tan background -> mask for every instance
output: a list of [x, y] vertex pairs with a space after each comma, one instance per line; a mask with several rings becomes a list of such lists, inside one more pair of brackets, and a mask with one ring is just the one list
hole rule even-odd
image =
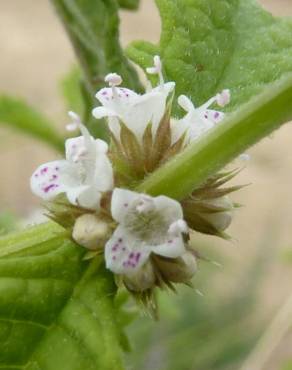
[[[292, 153], [291, 149], [292, 139], [292, 126], [287, 125], [271, 137], [266, 139], [250, 151], [252, 159], [236, 182], [253, 183], [235, 198], [246, 206], [239, 211], [230, 231], [239, 240], [232, 244], [215, 242], [234, 260], [234, 272], [238, 270], [237, 265], [246, 265], [265, 236], [266, 242], [273, 245], [272, 253], [275, 261], [268, 270], [270, 278], [263, 288], [263, 299], [266, 305], [259, 305], [258, 311], [265, 315], [275, 307], [281, 306], [287, 295], [292, 293], [291, 280], [292, 266], [283, 264], [280, 257], [282, 252], [292, 247]], [[70, 45], [50, 5], [48, 0], [0, 0], [0, 91], [24, 97], [31, 103], [52, 117], [60, 127], [64, 127], [65, 117], [58, 89], [58, 80], [62, 77], [74, 60]], [[25, 216], [40, 202], [32, 196], [29, 189], [29, 177], [36, 166], [45, 161], [55, 159], [54, 153], [35, 141], [13, 133], [6, 129], [0, 129], [0, 163], [1, 167], [0, 188], [0, 210], [9, 209]], [[156, 42], [159, 38], [160, 22], [153, 0], [144, 0], [138, 13], [122, 13], [122, 40], [125, 45], [131, 40], [141, 38]], [[263, 5], [277, 15], [292, 15], [292, 0], [261, 0]], [[292, 358], [292, 350], [286, 337], [276, 352], [267, 369], [274, 370], [278, 369], [278, 361], [288, 357]]]

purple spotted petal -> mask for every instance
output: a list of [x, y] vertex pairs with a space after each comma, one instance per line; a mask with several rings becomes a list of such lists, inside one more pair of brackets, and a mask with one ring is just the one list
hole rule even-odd
[[169, 258], [176, 258], [182, 255], [185, 251], [185, 247], [183, 239], [181, 235], [179, 236], [175, 236], [169, 235], [169, 236], [165, 242], [165, 243], [156, 246], [152, 246], [151, 249], [153, 253]]
[[146, 261], [149, 257], [151, 250], [150, 248], [141, 247], [141, 243], [137, 243], [128, 236], [123, 228], [119, 226], [114, 233], [111, 238], [107, 243], [105, 247], [105, 256], [106, 264], [107, 268], [117, 274], [129, 274], [134, 273], [141, 268]]
[[46, 200], [51, 200], [57, 195], [65, 191], [64, 187], [60, 180], [60, 173], [66, 165], [66, 161], [54, 161], [41, 165], [33, 174], [30, 182], [31, 188], [34, 194]]
[[225, 115], [223, 112], [221, 112], [213, 110], [206, 110], [204, 114], [204, 117], [211, 121], [215, 123], [219, 123], [220, 122], [224, 119]]
[[[111, 88], [102, 88], [96, 95], [96, 97], [103, 106], [108, 108], [112, 108], [114, 107], [116, 103], [114, 102], [113, 89]], [[134, 98], [138, 96], [135, 92], [126, 88], [118, 88], [116, 87], [115, 89], [117, 93], [118, 99], [119, 97], [120, 102], [126, 103], [132, 98]]]

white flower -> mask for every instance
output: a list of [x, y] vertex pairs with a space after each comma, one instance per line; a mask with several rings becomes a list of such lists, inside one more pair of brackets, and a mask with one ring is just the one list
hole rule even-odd
[[179, 96], [178, 103], [187, 113], [182, 119], [172, 121], [172, 141], [175, 142], [180, 138], [182, 134], [186, 133], [186, 142], [192, 141], [198, 138], [207, 131], [212, 128], [218, 123], [224, 119], [225, 115], [224, 113], [219, 111], [208, 109], [212, 104], [216, 102], [220, 107], [224, 107], [226, 105], [230, 102], [230, 90], [223, 90], [222, 92], [209, 100], [204, 104], [196, 109], [195, 107], [190, 99], [184, 95]]
[[107, 156], [108, 145], [103, 141], [98, 139], [96, 140], [90, 135], [87, 129], [81, 122], [79, 117], [74, 112], [68, 112], [73, 121], [68, 128], [71, 130], [78, 128], [81, 130], [82, 136], [66, 140], [65, 146], [66, 150], [66, 160], [58, 160], [41, 165], [33, 174], [30, 181], [32, 192], [45, 200], [53, 200], [58, 194], [65, 193], [70, 203], [84, 208], [97, 210], [100, 206], [101, 193], [113, 189], [113, 176], [112, 167]]
[[154, 59], [154, 67], [149, 69], [148, 72], [158, 74], [160, 78], [160, 85], [141, 95], [129, 89], [121, 87], [117, 87], [122, 83], [122, 79], [119, 75], [112, 73], [106, 76], [105, 81], [110, 84], [110, 88], [104, 88], [97, 92], [96, 97], [102, 105], [93, 110], [94, 117], [98, 119], [108, 117], [109, 126], [114, 135], [119, 139], [120, 135], [120, 128], [119, 121], [123, 122], [137, 137], [141, 141], [147, 125], [151, 122], [152, 124], [153, 135], [155, 135], [158, 126], [165, 112], [167, 98], [169, 94], [175, 87], [175, 82], [164, 83], [162, 75], [160, 58], [157, 55]]
[[113, 191], [111, 207], [112, 216], [119, 224], [112, 236], [105, 246], [105, 252], [106, 266], [115, 273], [119, 274], [134, 275], [146, 263], [152, 253], [169, 258], [176, 258], [182, 256], [185, 251], [185, 247], [182, 234], [188, 232], [188, 228], [183, 218], [183, 212], [180, 204], [176, 201], [170, 198], [163, 196], [153, 197], [123, 189], [117, 188]]

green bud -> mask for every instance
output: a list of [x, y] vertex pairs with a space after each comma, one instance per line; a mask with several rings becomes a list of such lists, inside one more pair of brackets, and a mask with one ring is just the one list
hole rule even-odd
[[155, 263], [159, 269], [164, 278], [172, 282], [177, 283], [185, 283], [191, 280], [195, 274], [197, 270], [197, 263], [196, 258], [192, 252], [186, 251], [181, 257], [174, 259], [159, 257], [155, 259]]
[[226, 210], [221, 212], [215, 213], [208, 213], [204, 214], [204, 219], [210, 223], [215, 229], [219, 231], [223, 231], [227, 229], [230, 225], [232, 221], [233, 216], [232, 214], [233, 208], [234, 210], [233, 204], [229, 197], [225, 196], [223, 197], [206, 201], [206, 203], [213, 206], [214, 207], [225, 209]]
[[156, 281], [154, 270], [152, 265], [151, 262], [147, 262], [138, 272], [132, 275], [125, 275], [123, 278], [124, 283], [127, 288], [131, 291], [136, 292], [142, 292], [147, 290], [153, 288], [155, 284], [155, 279]]
[[105, 221], [101, 219], [97, 216], [92, 214], [84, 214], [77, 219], [74, 226], [72, 236], [75, 241], [82, 246], [88, 249], [92, 250], [96, 250], [103, 247], [109, 236], [111, 231], [109, 224]]

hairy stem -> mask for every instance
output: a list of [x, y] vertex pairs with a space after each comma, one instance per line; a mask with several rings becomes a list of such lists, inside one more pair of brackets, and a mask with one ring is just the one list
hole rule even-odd
[[154, 195], [163, 194], [178, 199], [182, 199], [194, 190], [198, 186], [204, 182], [209, 176], [215, 173], [235, 158], [240, 154], [292, 118], [292, 75], [290, 74], [277, 82], [271, 85], [261, 94], [230, 115], [220, 124], [199, 140], [192, 143], [186, 150], [148, 177], [143, 183], [138, 186], [137, 191], [144, 192]]
[[142, 90], [136, 71], [129, 63], [123, 52], [119, 42], [119, 26], [118, 5], [116, 0], [96, 1], [93, 7], [92, 0], [51, 0], [60, 18], [69, 37], [83, 72], [84, 83], [87, 97], [85, 102], [87, 106], [86, 113], [87, 121], [85, 122], [90, 129], [93, 135], [106, 139], [107, 137], [107, 131], [103, 122], [94, 120], [91, 114], [92, 109], [97, 103], [94, 97], [97, 90], [104, 86], [104, 79], [105, 75], [111, 72], [119, 73], [122, 77], [126, 86], [135, 90]]

